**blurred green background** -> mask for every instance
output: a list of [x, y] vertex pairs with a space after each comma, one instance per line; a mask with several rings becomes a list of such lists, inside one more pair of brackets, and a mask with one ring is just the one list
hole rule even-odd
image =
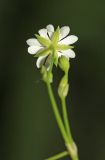
[[[64, 144], [57, 126], [52, 110], [46, 88], [43, 82], [39, 71], [35, 65], [35, 59], [27, 53], [27, 49], [26, 40], [34, 35], [40, 29], [51, 23], [56, 27], [58, 26], [69, 25], [71, 29], [71, 34], [78, 35], [79, 39], [75, 46], [76, 58], [71, 61], [71, 68], [69, 76], [70, 86], [70, 92], [67, 99], [69, 116], [71, 123], [72, 132], [79, 149], [80, 160], [105, 160], [105, 1], [103, 0], [50, 0], [0, 0], [0, 42], [1, 46], [0, 59], [0, 90], [1, 96], [0, 104], [1, 136], [1, 148], [0, 152], [1, 160], [44, 160], [45, 158], [64, 150]], [[55, 69], [54, 87], [57, 87], [62, 74], [59, 69]], [[67, 156], [64, 160], [68, 160]]]

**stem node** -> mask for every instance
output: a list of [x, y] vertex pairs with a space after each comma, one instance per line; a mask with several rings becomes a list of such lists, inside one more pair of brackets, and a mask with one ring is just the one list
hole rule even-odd
[[72, 159], [73, 160], [79, 160], [78, 155], [78, 150], [76, 144], [73, 142], [72, 144], [68, 143], [69, 144], [66, 144], [67, 149]]

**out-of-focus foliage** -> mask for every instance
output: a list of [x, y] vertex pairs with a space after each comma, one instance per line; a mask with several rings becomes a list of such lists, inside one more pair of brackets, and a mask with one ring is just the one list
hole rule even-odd
[[[75, 59], [71, 60], [71, 67], [69, 76], [70, 84], [70, 92], [67, 100], [68, 106], [69, 117], [71, 124], [74, 137], [78, 145], [80, 158], [82, 160], [104, 160], [105, 158], [105, 97], [105, 31], [105, 0], [81, 0], [77, 1], [71, 0], [26, 0], [0, 0], [0, 17], [1, 21], [0, 26], [0, 42], [1, 46], [0, 55], [0, 88], [1, 98], [0, 102], [1, 116], [1, 153], [0, 155], [2, 160], [43, 160], [48, 156], [53, 155], [63, 150], [64, 150], [60, 134], [54, 118], [50, 103], [45, 86], [41, 78], [39, 70], [35, 66], [35, 59], [27, 53], [27, 46], [25, 41], [33, 35], [37, 33], [38, 29], [42, 28], [51, 22], [56, 27], [59, 25], [70, 25], [72, 33], [78, 36], [79, 40], [75, 47], [76, 57]], [[61, 73], [56, 67], [54, 73], [54, 88], [58, 87]]]

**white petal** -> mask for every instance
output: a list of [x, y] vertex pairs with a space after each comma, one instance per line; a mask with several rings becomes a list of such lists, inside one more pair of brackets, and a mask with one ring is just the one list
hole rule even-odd
[[43, 49], [43, 47], [37, 46], [31, 46], [29, 47], [28, 48], [28, 53], [32, 54], [36, 54], [39, 50]]
[[37, 39], [35, 38], [30, 38], [32, 39], [29, 39], [25, 42], [30, 46], [41, 46], [41, 45]]
[[60, 56], [61, 58], [62, 53], [58, 51], [57, 53], [59, 58]]
[[72, 49], [68, 49], [68, 50], [62, 52], [62, 55], [68, 58], [75, 58], [75, 53]]
[[46, 26], [49, 37], [51, 38], [53, 34], [54, 30], [54, 26], [51, 24], [50, 24]]
[[49, 39], [47, 33], [47, 29], [43, 28], [44, 29], [41, 29], [38, 31], [40, 35], [41, 36], [47, 39]]
[[54, 26], [51, 24], [50, 24], [46, 26], [47, 30], [51, 32], [54, 32]]
[[78, 39], [78, 37], [74, 35], [69, 35], [71, 36], [68, 36], [59, 42], [59, 44], [63, 44], [68, 45], [75, 43]]
[[70, 27], [68, 26], [63, 26], [65, 27], [61, 27], [60, 32], [60, 40], [67, 36], [68, 35], [70, 31]]
[[40, 68], [43, 64], [46, 58], [46, 56], [41, 56], [37, 59], [36, 64], [37, 68]]

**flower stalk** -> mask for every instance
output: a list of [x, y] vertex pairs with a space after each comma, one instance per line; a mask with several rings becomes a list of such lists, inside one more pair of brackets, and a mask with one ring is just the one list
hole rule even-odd
[[68, 143], [69, 139], [65, 130], [61, 117], [59, 113], [57, 105], [54, 97], [51, 85], [48, 81], [46, 83], [49, 95], [52, 106], [53, 111], [58, 125], [63, 138], [66, 143]]
[[73, 139], [71, 133], [69, 122], [68, 118], [66, 104], [64, 96], [63, 98], [61, 98], [62, 107], [62, 111], [64, 123], [67, 134], [69, 138], [71, 144], [73, 141]]

